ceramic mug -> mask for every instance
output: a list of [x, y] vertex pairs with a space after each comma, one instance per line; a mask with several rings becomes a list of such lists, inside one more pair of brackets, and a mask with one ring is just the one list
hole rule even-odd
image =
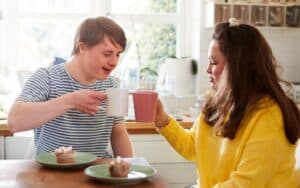
[[135, 118], [137, 122], [154, 122], [156, 111], [158, 97], [158, 93], [154, 91], [136, 91], [134, 92], [133, 93], [133, 100], [134, 106]]
[[127, 89], [119, 88], [110, 88], [106, 90], [107, 96], [107, 103], [106, 114], [109, 116], [127, 116], [128, 114], [128, 91]]

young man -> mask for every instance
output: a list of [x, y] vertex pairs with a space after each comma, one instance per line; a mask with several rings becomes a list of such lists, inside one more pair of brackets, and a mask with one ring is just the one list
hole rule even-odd
[[120, 53], [122, 53], [126, 46], [126, 37], [122, 28], [116, 23], [107, 17], [87, 18], [79, 27], [75, 37], [71, 60], [64, 64], [55, 65], [39, 69], [26, 83], [23, 90], [10, 110], [8, 117], [8, 125], [12, 132], [24, 131], [34, 129], [35, 154], [50, 152], [61, 146], [72, 146], [74, 150], [93, 153], [99, 157], [109, 157], [107, 147], [110, 140], [112, 147], [115, 156], [132, 157], [132, 149], [124, 122], [124, 117], [111, 117], [106, 115], [105, 111], [100, 110], [99, 106], [107, 107], [105, 90], [108, 88], [117, 87], [117, 83], [116, 79], [109, 75], [117, 66]]

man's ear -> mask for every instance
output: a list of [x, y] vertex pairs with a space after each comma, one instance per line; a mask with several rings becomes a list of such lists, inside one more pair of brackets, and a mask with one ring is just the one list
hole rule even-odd
[[83, 52], [88, 48], [86, 44], [82, 42], [79, 42], [79, 46], [78, 44], [79, 49], [79, 53], [82, 53]]

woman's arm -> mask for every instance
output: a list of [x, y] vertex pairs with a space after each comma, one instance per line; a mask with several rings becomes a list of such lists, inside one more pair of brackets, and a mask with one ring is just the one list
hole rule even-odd
[[253, 117], [246, 126], [247, 127], [243, 134], [246, 139], [240, 142], [236, 152], [236, 157], [235, 164], [233, 164], [233, 168], [227, 180], [217, 183], [214, 188], [245, 187], [264, 187], [272, 182], [276, 185], [280, 187], [280, 185], [285, 185], [285, 187], [294, 187], [295, 183], [294, 171], [295, 159], [294, 153], [296, 146], [289, 143], [285, 135], [282, 117], [279, 107], [270, 107], [269, 109], [258, 111], [256, 116]]
[[198, 125], [198, 121], [196, 121], [191, 129], [184, 129], [175, 119], [171, 117], [169, 123], [166, 127], [159, 129], [159, 133], [163, 136], [165, 137], [165, 138], [174, 149], [182, 156], [186, 159], [189, 160], [193, 161], [196, 159], [195, 146], [195, 129]]
[[195, 133], [195, 127], [197, 127], [198, 121], [195, 122], [193, 127], [190, 129], [185, 129], [173, 118], [168, 116], [164, 110], [163, 106], [160, 100], [157, 101], [157, 106], [155, 120], [155, 125], [162, 136], [164, 136], [171, 146], [181, 155], [188, 160], [195, 160], [196, 156], [195, 149], [195, 139], [194, 141]]
[[[286, 155], [279, 149], [281, 144], [278, 141], [270, 139], [271, 140], [263, 140], [249, 143], [245, 146], [245, 150], [238, 164], [236, 169], [230, 173], [230, 177], [226, 181], [217, 183], [213, 188], [221, 188], [244, 187], [249, 187], [264, 188], [266, 184], [271, 181], [276, 169], [278, 169], [280, 156], [278, 155]], [[278, 181], [290, 181], [289, 179], [283, 180], [275, 180]], [[286, 161], [287, 165], [290, 161]], [[285, 178], [291, 178], [290, 176]]]

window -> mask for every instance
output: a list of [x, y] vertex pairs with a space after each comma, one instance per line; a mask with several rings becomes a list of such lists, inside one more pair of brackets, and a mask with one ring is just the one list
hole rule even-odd
[[70, 56], [76, 29], [80, 22], [86, 18], [92, 16], [108, 15], [117, 21], [125, 30], [128, 40], [127, 50], [121, 56], [119, 65], [114, 74], [120, 77], [129, 89], [143, 88], [154, 89], [157, 77], [157, 73], [160, 65], [165, 57], [176, 56], [180, 57], [192, 55], [188, 50], [186, 40], [188, 42], [186, 33], [189, 29], [184, 21], [189, 19], [189, 15], [186, 8], [190, 1], [176, 0], [169, 0], [165, 1], [155, 0], [84, 0], [0, 0], [0, 109], [7, 111], [14, 100], [20, 92], [23, 85], [26, 80], [31, 73], [40, 67], [47, 66], [57, 57], [68, 59]]
[[179, 1], [173, 0], [164, 1], [152, 0], [141, 1], [137, 0], [128, 1], [116, 0], [111, 0], [111, 10], [109, 10], [109, 15], [116, 19], [125, 29], [129, 40], [128, 44], [127, 53], [125, 53], [123, 58], [124, 60], [116, 71], [124, 81], [129, 89], [143, 88], [148, 89], [155, 89], [156, 79], [158, 73], [159, 65], [165, 57], [176, 56], [176, 51], [178, 27], [180, 27], [181, 21], [180, 12], [177, 7], [182, 7]]
[[24, 83], [31, 73], [41, 67], [47, 66], [53, 61], [55, 57], [67, 58], [70, 56], [73, 40], [77, 26], [83, 19], [91, 15], [93, 4], [93, 0], [85, 0], [87, 1], [76, 0], [2, 0], [2, 6], [1, 8], [2, 14], [0, 33], [1, 41], [0, 52], [0, 107], [7, 111], [14, 100], [20, 92]]

